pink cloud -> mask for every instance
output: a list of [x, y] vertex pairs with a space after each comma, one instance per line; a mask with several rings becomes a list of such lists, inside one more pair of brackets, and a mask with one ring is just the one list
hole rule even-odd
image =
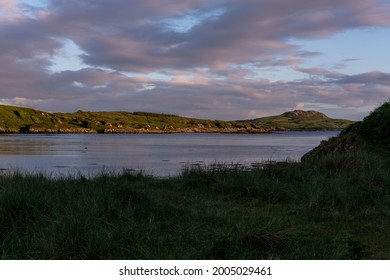
[[297, 71], [311, 75], [317, 76], [321, 76], [327, 79], [339, 79], [344, 77], [347, 75], [340, 73], [336, 72], [327, 70], [323, 68], [302, 68], [295, 65], [291, 67], [293, 70]]
[[[193, 1], [171, 0], [158, 1], [144, 0], [125, 1], [81, 0], [52, 0], [43, 15], [33, 18], [17, 13], [14, 1], [0, 0], [0, 7], [9, 14], [17, 15], [17, 19], [4, 21], [0, 18], [0, 99], [12, 102], [22, 102], [53, 111], [75, 110], [82, 106], [91, 109], [153, 111], [195, 116], [226, 119], [252, 117], [254, 113], [269, 112], [279, 113], [294, 108], [299, 104], [322, 104], [352, 111], [362, 104], [373, 104], [390, 97], [390, 73], [372, 72], [355, 75], [348, 75], [323, 68], [308, 68], [302, 66], [304, 62], [321, 53], [313, 51], [306, 51], [288, 42], [290, 38], [315, 38], [329, 36], [351, 29], [390, 25], [390, 7], [387, 2], [371, 0], [329, 0], [309, 1], [255, 0]], [[52, 59], [62, 47], [62, 39], [70, 39], [85, 52], [79, 57], [85, 64], [86, 69], [53, 73], [48, 70]], [[283, 82], [273, 82], [262, 76], [260, 70], [267, 68], [275, 71], [286, 66], [300, 73], [312, 75], [303, 79]], [[173, 18], [179, 22], [189, 16], [196, 17], [195, 24], [181, 33], [165, 23]], [[160, 80], [147, 73], [163, 73], [171, 79]]]

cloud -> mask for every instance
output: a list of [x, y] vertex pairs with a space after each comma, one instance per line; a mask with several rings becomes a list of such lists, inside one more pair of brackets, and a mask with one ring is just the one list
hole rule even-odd
[[314, 76], [320, 76], [327, 79], [339, 79], [345, 77], [345, 74], [340, 73], [332, 71], [322, 68], [302, 68], [295, 65], [294, 64], [291, 68], [296, 71], [297, 71]]
[[371, 72], [354, 75], [345, 75], [337, 81], [338, 83], [349, 84], [368, 84], [377, 85], [390, 86], [390, 73], [383, 73], [379, 71], [373, 71], [375, 72]]
[[[321, 0], [317, 1], [301, 0], [296, 1], [268, 0], [221, 0], [217, 1], [201, 0], [128, 1], [122, 0], [105, 1], [101, 0], [51, 0], [46, 7], [21, 6], [15, 1], [0, 0], [0, 99], [4, 102], [30, 105], [51, 111], [62, 111], [84, 109], [151, 111], [171, 113], [200, 117], [231, 119], [281, 112], [297, 107], [306, 107], [310, 104], [340, 108], [352, 111], [364, 104], [374, 104], [389, 97], [390, 93], [389, 74], [380, 71], [349, 75], [324, 68], [302, 66], [310, 59], [321, 56], [320, 52], [303, 50], [301, 46], [292, 44], [290, 38], [316, 39], [328, 37], [346, 30], [390, 25], [390, 3], [373, 0]], [[52, 65], [65, 49], [67, 41], [81, 50], [77, 55], [80, 66], [70, 71], [52, 71]], [[265, 72], [289, 71], [300, 79], [293, 78], [282, 81], [261, 75]], [[339, 65], [353, 61], [346, 56]], [[165, 75], [163, 80], [157, 76]]]
[[[378, 8], [377, 1], [363, 0], [331, 1], [296, 1], [292, 2], [243, 0], [238, 2], [233, 0], [217, 1], [213, 5], [208, 1], [164, 1], [164, 5], [151, 0], [129, 2], [122, 0], [116, 0], [109, 5], [104, 1], [53, 1], [52, 5], [54, 12], [48, 23], [80, 46], [88, 54], [82, 56], [85, 63], [90, 65], [130, 71], [149, 71], [153, 68], [175, 68], [210, 67], [215, 68], [228, 67], [232, 64], [252, 62], [273, 55], [289, 55], [300, 50], [286, 42], [286, 38], [308, 38], [328, 36], [349, 28], [356, 28], [361, 26], [388, 25], [390, 21], [388, 16], [389, 6]], [[178, 32], [173, 29], [167, 29], [165, 22], [190, 16], [196, 19], [196, 24], [186, 32]], [[203, 14], [212, 14], [213, 11], [221, 11], [214, 16], [202, 17]]]
[[0, 22], [4, 21], [11, 20], [16, 17], [19, 16], [19, 10], [17, 4], [17, 2], [13, 0], [0, 0]]

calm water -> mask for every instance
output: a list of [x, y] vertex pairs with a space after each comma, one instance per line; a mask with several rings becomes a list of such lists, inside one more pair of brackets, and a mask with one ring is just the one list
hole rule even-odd
[[114, 135], [105, 134], [89, 135], [69, 135], [65, 134], [53, 135], [0, 135], [0, 169], [4, 172], [15, 169], [30, 171], [41, 171], [54, 175], [65, 175], [80, 172], [86, 175], [92, 175], [104, 170], [116, 171], [131, 170], [143, 170], [150, 174], [160, 176], [175, 175], [186, 165], [204, 165], [216, 163], [238, 163], [250, 166], [263, 161], [277, 161], [289, 159], [299, 160], [301, 156], [316, 146], [322, 141], [338, 134], [338, 132], [329, 131], [325, 132], [287, 132], [271, 134], [140, 134]]

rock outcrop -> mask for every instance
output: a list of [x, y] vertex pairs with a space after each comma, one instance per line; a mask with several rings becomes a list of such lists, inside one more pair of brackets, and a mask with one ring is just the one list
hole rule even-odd
[[309, 111], [297, 110], [293, 110], [295, 111], [286, 112], [281, 115], [282, 116], [294, 119], [329, 119], [329, 117], [322, 113], [315, 111]]

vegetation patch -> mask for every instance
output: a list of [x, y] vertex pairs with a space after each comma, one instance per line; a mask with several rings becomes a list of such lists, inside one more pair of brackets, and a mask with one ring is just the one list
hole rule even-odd
[[0, 132], [5, 133], [192, 133], [196, 132], [211, 133], [270, 133], [276, 130], [340, 130], [352, 123], [352, 121], [331, 119], [318, 112], [308, 111], [298, 111], [288, 112], [281, 115], [253, 120], [235, 121], [210, 120], [182, 117], [177, 115], [145, 112], [85, 112], [80, 110], [74, 113], [52, 113], [44, 112], [28, 108], [0, 105]]
[[344, 129], [353, 123], [352, 121], [341, 119], [334, 119], [327, 116], [319, 112], [314, 111], [310, 111], [294, 110], [296, 111], [286, 112], [280, 115], [260, 118], [245, 121], [264, 126], [273, 130], [279, 130], [283, 131], [288, 130], [340, 130]]
[[49, 113], [27, 108], [0, 105], [0, 132], [7, 133], [186, 133], [190, 132], [221, 133], [268, 133], [272, 131], [260, 125], [245, 122], [210, 120], [182, 117], [170, 114], [165, 114], [142, 112], [85, 112], [80, 110], [74, 113]]

